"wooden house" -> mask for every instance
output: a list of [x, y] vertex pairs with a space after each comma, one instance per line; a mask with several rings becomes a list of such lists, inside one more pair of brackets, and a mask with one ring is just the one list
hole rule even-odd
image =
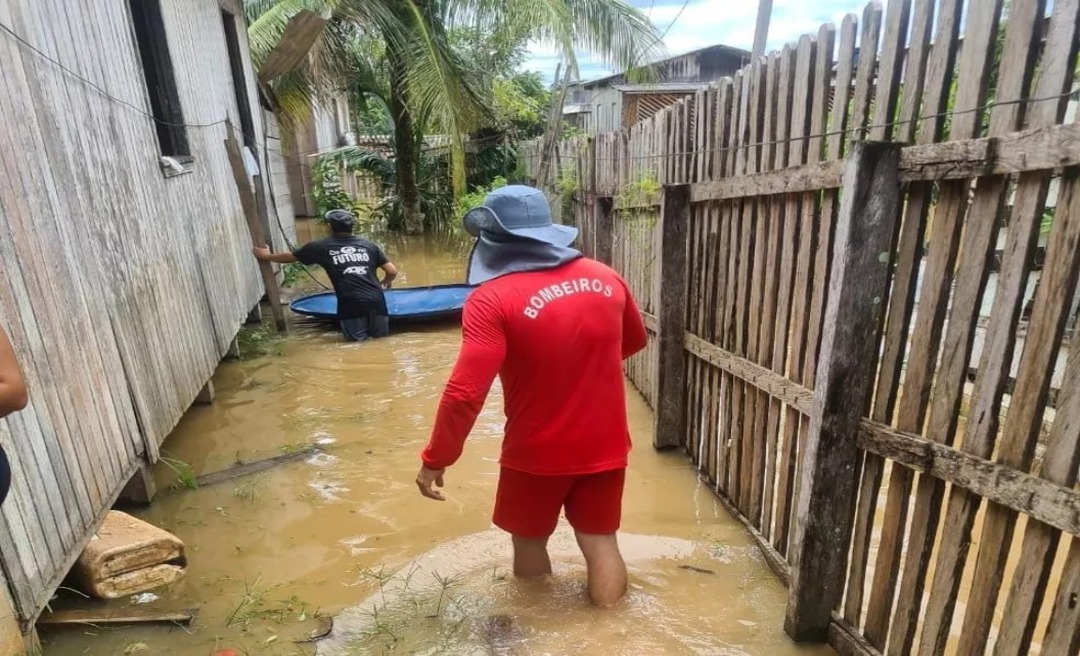
[[279, 137], [259, 93], [250, 59], [241, 0], [0, 0], [0, 322], [12, 339], [30, 385], [30, 407], [0, 422], [0, 440], [13, 465], [13, 489], [0, 510], [0, 598], [6, 594], [25, 631], [34, 621], [126, 484], [144, 465], [157, 459], [160, 445], [206, 384], [247, 316], [264, 294], [237, 188], [224, 148], [228, 121], [266, 175], [264, 229], [281, 248], [293, 216]]
[[750, 52], [725, 45], [713, 45], [656, 62], [653, 66], [657, 79], [649, 83], [633, 83], [624, 72], [594, 80], [571, 85], [567, 90], [567, 97], [563, 107], [563, 119], [592, 135], [623, 129], [649, 118], [658, 111], [692, 95], [710, 83], [732, 75], [750, 61]]

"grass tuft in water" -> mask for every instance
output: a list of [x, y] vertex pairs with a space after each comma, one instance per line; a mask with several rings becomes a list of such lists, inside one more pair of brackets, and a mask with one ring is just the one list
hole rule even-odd
[[159, 460], [163, 464], [174, 472], [177, 476], [177, 480], [170, 484], [171, 489], [187, 488], [193, 490], [198, 488], [198, 484], [197, 479], [190, 464], [163, 452]]
[[239, 358], [242, 362], [268, 356], [280, 356], [284, 354], [284, 339], [266, 326], [241, 328], [236, 337], [239, 353]]

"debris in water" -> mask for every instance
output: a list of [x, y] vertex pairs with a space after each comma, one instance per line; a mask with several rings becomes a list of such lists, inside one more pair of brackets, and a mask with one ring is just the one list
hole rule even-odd
[[73, 574], [80, 587], [91, 595], [100, 599], [116, 599], [142, 593], [176, 581], [184, 575], [186, 564], [184, 543], [177, 537], [146, 522], [119, 511], [110, 511], [96, 534], [99, 539], [90, 541], [73, 568]]
[[152, 593], [147, 592], [133, 596], [131, 600], [133, 604], [144, 604], [151, 603], [158, 600], [160, 598], [158, 596]]
[[319, 452], [317, 446], [310, 446], [299, 450], [263, 460], [246, 463], [241, 463], [227, 469], [200, 476], [196, 479], [197, 486], [201, 487], [215, 484], [264, 471], [278, 465], [307, 458]]
[[324, 626], [314, 632], [307, 638], [296, 640], [294, 644], [302, 644], [318, 642], [329, 636], [333, 630], [334, 624], [332, 617], [327, 617], [323, 618], [319, 618], [323, 620]]
[[128, 624], [151, 623], [166, 623], [189, 624], [194, 618], [195, 610], [169, 611], [164, 611], [153, 609], [141, 609], [101, 607], [93, 609], [71, 609], [54, 611], [41, 617], [37, 623], [40, 625], [83, 624]]
[[338, 461], [338, 458], [332, 455], [320, 452], [317, 452], [304, 462], [313, 466], [324, 467], [329, 466]]
[[691, 565], [683, 564], [685, 565], [679, 565], [679, 568], [685, 570], [702, 574], [714, 575], [716, 573], [712, 570]]

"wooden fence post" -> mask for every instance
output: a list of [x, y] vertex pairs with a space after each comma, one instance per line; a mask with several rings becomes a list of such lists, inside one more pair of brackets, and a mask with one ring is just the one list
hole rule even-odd
[[614, 229], [613, 216], [613, 198], [602, 197], [594, 197], [594, 229], [593, 258], [609, 266], [613, 264]]
[[689, 184], [664, 185], [662, 195], [660, 237], [660, 264], [658, 268], [657, 293], [654, 297], [658, 322], [657, 390], [654, 417], [654, 449], [664, 449], [683, 445], [686, 439], [685, 390], [685, 365], [684, 344], [687, 289], [687, 250], [690, 216]]
[[825, 642], [833, 611], [841, 601], [858, 487], [856, 433], [872, 388], [878, 353], [881, 314], [887, 299], [890, 255], [899, 207], [899, 145], [890, 143], [858, 143], [853, 146], [845, 166], [827, 304], [807, 442], [803, 453], [794, 520], [794, 551], [785, 626], [786, 633], [797, 641]]

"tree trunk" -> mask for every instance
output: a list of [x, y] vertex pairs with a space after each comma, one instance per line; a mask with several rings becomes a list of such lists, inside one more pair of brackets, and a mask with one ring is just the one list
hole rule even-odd
[[404, 229], [407, 234], [418, 234], [423, 232], [423, 217], [421, 212], [416, 175], [418, 153], [414, 139], [414, 124], [408, 104], [407, 71], [404, 59], [395, 46], [388, 42], [386, 52], [392, 74], [390, 94], [390, 106], [395, 125], [396, 190], [401, 203]]

